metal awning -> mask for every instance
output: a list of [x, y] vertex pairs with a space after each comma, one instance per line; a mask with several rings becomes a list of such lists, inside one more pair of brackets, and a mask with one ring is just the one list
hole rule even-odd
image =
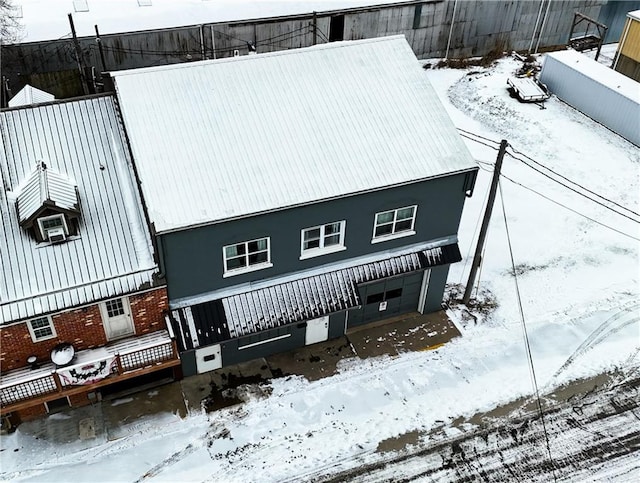
[[460, 261], [462, 256], [456, 243], [424, 250], [379, 261], [364, 264], [290, 281], [173, 311], [172, 316], [184, 348], [189, 349], [243, 336], [278, 327], [317, 318], [361, 305], [358, 289], [359, 284], [413, 272]]

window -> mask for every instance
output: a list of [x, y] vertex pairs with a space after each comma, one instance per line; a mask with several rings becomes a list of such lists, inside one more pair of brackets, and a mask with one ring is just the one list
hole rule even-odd
[[416, 205], [378, 213], [375, 216], [375, 220], [373, 238], [372, 243], [392, 238], [397, 238], [415, 234], [414, 227], [417, 206]]
[[32, 338], [33, 342], [37, 342], [49, 339], [56, 337], [56, 333], [52, 322], [50, 318], [45, 316], [30, 320], [27, 324], [28, 329]]
[[273, 265], [270, 262], [270, 240], [268, 236], [260, 239], [244, 242], [238, 244], [225, 246], [223, 249], [224, 265], [224, 276], [229, 276], [269, 267]]
[[38, 223], [43, 240], [47, 241], [49, 238], [48, 234], [50, 230], [55, 230], [61, 228], [63, 229], [65, 234], [68, 234], [68, 231], [64, 217], [62, 214], [57, 214], [55, 215], [38, 218]]
[[335, 222], [319, 226], [303, 229], [301, 233], [301, 255], [300, 259], [303, 259], [334, 252], [340, 251], [346, 249], [344, 245], [345, 229], [346, 222], [344, 221]]
[[122, 299], [116, 299], [105, 302], [105, 307], [108, 317], [114, 317], [119, 316], [124, 314], [125, 312], [123, 304]]

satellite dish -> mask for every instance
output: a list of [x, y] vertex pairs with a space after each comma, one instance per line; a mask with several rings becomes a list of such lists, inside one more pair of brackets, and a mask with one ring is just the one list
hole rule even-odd
[[73, 359], [75, 355], [75, 350], [73, 346], [69, 343], [62, 343], [57, 345], [52, 349], [51, 354], [51, 358], [52, 362], [58, 366], [64, 366], [69, 364]]

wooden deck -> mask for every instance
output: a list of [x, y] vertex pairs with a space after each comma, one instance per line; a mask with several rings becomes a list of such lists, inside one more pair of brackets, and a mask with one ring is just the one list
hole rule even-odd
[[[27, 367], [8, 372], [0, 376], [0, 415], [74, 394], [92, 391], [100, 387], [148, 373], [179, 365], [180, 361], [175, 342], [165, 330], [116, 342], [107, 346], [78, 352], [70, 365], [59, 367], [52, 363], [46, 363], [35, 369]], [[103, 368], [107, 366], [111, 368], [107, 376], [89, 384], [73, 384], [60, 375], [76, 369], [89, 367]]]

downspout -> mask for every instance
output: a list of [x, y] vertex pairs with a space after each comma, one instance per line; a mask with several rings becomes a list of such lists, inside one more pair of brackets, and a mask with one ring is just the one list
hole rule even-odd
[[211, 38], [212, 42], [212, 54], [214, 61], [216, 58], [216, 52], [215, 39], [215, 35], [213, 27], [213, 25], [210, 25]]
[[447, 46], [445, 56], [445, 61], [446, 59], [447, 61], [449, 52], [452, 34], [454, 24], [457, 5], [458, 0], [454, 0], [454, 4], [451, 23], [450, 30], [448, 38]]
[[541, 27], [538, 37], [538, 39], [534, 53], [534, 54], [539, 52], [538, 51], [543, 31], [546, 24], [546, 22], [550, 8], [551, 4], [551, 0], [549, 0], [545, 13]]
[[532, 34], [532, 36], [528, 52], [530, 54], [533, 47], [536, 31], [538, 27], [541, 15], [545, 0], [541, 0], [540, 5], [534, 28]]
[[202, 23], [199, 27], [200, 40], [201, 52], [201, 60], [205, 60], [206, 59], [205, 54], [204, 35], [204, 26]]

